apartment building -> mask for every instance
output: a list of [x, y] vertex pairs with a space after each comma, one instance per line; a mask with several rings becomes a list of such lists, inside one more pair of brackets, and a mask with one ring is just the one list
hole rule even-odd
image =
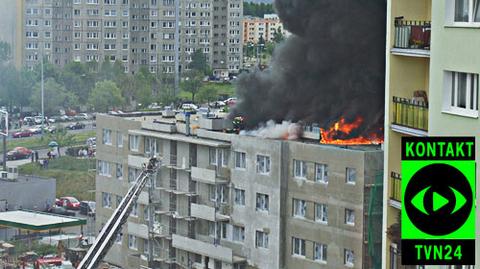
[[118, 61], [122, 63], [126, 72], [136, 72], [143, 66], [151, 72], [171, 74], [175, 73], [176, 24], [178, 19], [179, 72], [189, 71], [188, 65], [192, 60], [191, 56], [196, 50], [200, 50], [205, 54], [205, 58], [215, 75], [225, 77], [232, 73], [237, 74], [241, 68], [242, 50], [242, 34], [243, 2], [239, 0], [179, 0], [178, 4], [175, 0], [24, 0], [25, 7], [23, 59], [24, 65], [31, 68], [38, 60], [40, 55], [45, 55], [46, 59], [61, 67], [71, 61], [86, 62]]
[[319, 139], [306, 142], [278, 140], [224, 133], [222, 129], [228, 127], [227, 121], [221, 118], [211, 119], [199, 117], [185, 121], [183, 115], [177, 113], [177, 120], [164, 118], [157, 114], [136, 113], [119, 116], [97, 115], [97, 154], [98, 164], [96, 184], [97, 216], [97, 230], [106, 222], [149, 156], [157, 155], [163, 162], [156, 176], [152, 178], [137, 202], [123, 230], [104, 261], [121, 268], [138, 268], [145, 266], [153, 268], [380, 268], [381, 241], [382, 183], [383, 152], [378, 146], [348, 148], [318, 144]]
[[20, 1], [10, 0], [3, 0], [2, 3], [2, 8], [0, 11], [0, 25], [4, 26], [4, 30], [0, 32], [0, 41], [5, 42], [9, 44], [11, 49], [11, 54], [13, 62], [17, 68], [21, 68], [21, 52], [24, 52], [21, 48], [23, 33], [22, 35], [23, 29], [22, 31], [23, 11], [22, 4]]
[[283, 23], [279, 19], [278, 15], [274, 14], [265, 14], [263, 18], [253, 17], [245, 17], [243, 20], [243, 39], [245, 43], [249, 43], [257, 44], [261, 38], [266, 42], [272, 42], [274, 39], [276, 31], [280, 31], [286, 38], [291, 35], [288, 31], [284, 29]]
[[[386, 65], [385, 124], [385, 156], [384, 183], [386, 187], [384, 192], [383, 249], [383, 268], [417, 268], [413, 266], [401, 266], [400, 231], [399, 219], [401, 208], [401, 137], [406, 136], [476, 136], [478, 141], [479, 126], [478, 113], [478, 79], [480, 59], [477, 54], [478, 48], [475, 44], [479, 43], [478, 26], [480, 20], [479, 1], [471, 0], [410, 1], [388, 0]], [[450, 268], [446, 266], [428, 266], [432, 268]], [[478, 265], [480, 255], [477, 250], [476, 262]], [[472, 268], [464, 266], [451, 268]], [[479, 175], [477, 170], [477, 180]]]

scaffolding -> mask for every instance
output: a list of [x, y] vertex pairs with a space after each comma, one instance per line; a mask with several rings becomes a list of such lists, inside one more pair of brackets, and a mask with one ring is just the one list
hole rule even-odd
[[364, 268], [379, 269], [381, 268], [382, 260], [382, 227], [383, 205], [383, 171], [377, 171], [372, 181], [368, 186], [369, 187], [365, 192], [365, 202], [369, 204], [365, 214], [366, 219], [365, 223], [366, 225], [366, 229], [364, 229], [366, 238], [366, 246], [367, 248], [364, 252], [366, 261], [364, 261]]

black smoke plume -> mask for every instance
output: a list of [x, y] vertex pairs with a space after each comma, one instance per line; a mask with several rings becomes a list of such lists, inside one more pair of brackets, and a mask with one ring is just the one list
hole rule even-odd
[[343, 116], [349, 121], [353, 121], [359, 116], [364, 118], [363, 130], [358, 131], [363, 132], [383, 127], [384, 93], [386, 0], [276, 0], [275, 6], [285, 28], [294, 34], [275, 50], [270, 67], [263, 71], [258, 70], [252, 73], [240, 76], [237, 87], [239, 101], [231, 116], [244, 115], [247, 129], [252, 129], [269, 120], [280, 122], [284, 120], [318, 123], [322, 127], [328, 127]]

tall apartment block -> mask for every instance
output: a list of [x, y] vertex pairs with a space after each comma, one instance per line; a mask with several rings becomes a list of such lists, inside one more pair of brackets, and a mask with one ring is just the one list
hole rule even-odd
[[[427, 0], [388, 0], [388, 7], [386, 64], [385, 150], [384, 189], [383, 252], [383, 268], [392, 269], [418, 267], [401, 265], [400, 225], [399, 218], [401, 209], [401, 138], [405, 136], [476, 136], [476, 144], [480, 143], [478, 136], [480, 126], [478, 116], [478, 78], [480, 71], [480, 58], [477, 45], [480, 40], [478, 26], [480, 22], [479, 0], [441, 0], [437, 1]], [[473, 268], [473, 266], [422, 266], [418, 268]], [[476, 262], [478, 265], [480, 252], [476, 251]], [[475, 248], [479, 249], [479, 240]], [[477, 186], [479, 175], [477, 171]]]
[[318, 140], [287, 141], [223, 133], [222, 129], [228, 126], [227, 121], [217, 118], [191, 118], [189, 124], [177, 114], [177, 120], [146, 113], [133, 113], [119, 116], [97, 115], [97, 147], [98, 171], [96, 180], [97, 230], [107, 221], [148, 157], [155, 155], [161, 159], [162, 164], [156, 176], [152, 177], [137, 202], [121, 234], [105, 259], [111, 265], [123, 268], [140, 268], [144, 266], [151, 268], [260, 268], [264, 269], [297, 268], [380, 268], [381, 239], [382, 185], [383, 152], [378, 146], [356, 147], [342, 147], [320, 144]]
[[201, 50], [204, 54], [207, 62], [217, 76], [224, 77], [232, 73], [238, 73], [241, 68], [242, 58], [242, 34], [243, 0], [179, 0], [178, 4], [175, 0], [25, 0], [24, 49], [24, 66], [31, 67], [39, 60], [39, 55], [43, 55], [54, 64], [62, 66], [72, 61], [85, 62], [120, 61], [127, 72], [136, 72], [142, 67], [148, 68], [150, 72], [171, 74], [175, 73], [176, 25], [178, 19], [179, 35], [179, 72], [188, 71], [188, 64], [192, 60], [191, 55], [197, 50]]

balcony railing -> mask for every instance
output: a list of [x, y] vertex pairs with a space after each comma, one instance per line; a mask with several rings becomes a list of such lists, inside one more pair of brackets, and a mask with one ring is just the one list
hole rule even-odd
[[394, 200], [400, 203], [401, 203], [401, 181], [401, 177], [398, 173], [392, 172], [391, 173], [390, 179], [391, 177], [390, 184], [390, 199]]
[[395, 31], [394, 48], [407, 49], [415, 49], [430, 50], [431, 21], [415, 21], [399, 19], [395, 19]]
[[393, 96], [393, 115], [392, 122], [393, 124], [411, 128], [426, 131], [428, 130], [428, 104], [422, 101], [417, 101], [405, 98], [397, 97]]

